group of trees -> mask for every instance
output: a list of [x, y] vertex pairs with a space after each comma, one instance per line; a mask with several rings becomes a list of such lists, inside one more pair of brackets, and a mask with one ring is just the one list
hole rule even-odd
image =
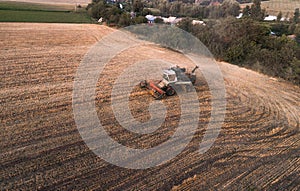
[[169, 15], [180, 17], [191, 17], [200, 19], [211, 18], [215, 19], [218, 18], [231, 15], [232, 16], [236, 16], [238, 15], [240, 10], [239, 3], [228, 0], [221, 1], [224, 2], [219, 6], [202, 6], [197, 4], [189, 3], [183, 3], [186, 1], [174, 1], [170, 2], [166, 1], [162, 1], [156, 0], [157, 1], [152, 1], [145, 3], [145, 7], [159, 9], [159, 14], [162, 16], [171, 16]]
[[[253, 5], [247, 6], [243, 9], [243, 19], [237, 19], [235, 18], [240, 12], [239, 4], [229, 0], [224, 0], [220, 6], [201, 6], [180, 1], [169, 2], [157, 0], [151, 1], [134, 0], [130, 1], [125, 1], [121, 6], [117, 3], [109, 3], [105, 0], [94, 0], [88, 7], [88, 11], [92, 17], [98, 19], [102, 17], [105, 22], [110, 25], [125, 26], [146, 22], [145, 16], [148, 14], [158, 14], [161, 16], [169, 16], [186, 17], [179, 23], [179, 27], [189, 32], [198, 38], [204, 43], [217, 59], [253, 69], [269, 75], [284, 78], [300, 85], [300, 19], [299, 8], [295, 10], [293, 18], [288, 22], [278, 22], [268, 23], [262, 22], [265, 16], [265, 11], [261, 7], [261, 0], [253, 0]], [[191, 25], [192, 18], [208, 19], [205, 25]], [[287, 36], [292, 34], [296, 35], [295, 40]], [[271, 31], [275, 32], [276, 36], [270, 35]], [[282, 18], [282, 14], [277, 15]]]
[[[293, 82], [299, 85], [300, 83], [300, 19], [299, 8], [296, 8], [293, 17], [290, 22], [280, 22], [268, 23], [262, 22], [266, 14], [265, 10], [261, 8], [261, 0], [253, 0], [253, 4], [251, 6], [246, 6], [243, 10], [243, 19], [238, 19], [231, 17], [237, 14], [234, 12], [234, 6], [228, 2], [224, 1], [223, 4], [217, 9], [230, 5], [232, 6], [225, 11], [218, 11], [219, 15], [215, 16], [210, 15], [210, 18], [219, 18], [217, 19], [209, 20], [205, 26], [201, 25], [191, 25], [191, 19], [184, 19], [179, 25], [179, 27], [191, 33], [198, 38], [204, 43], [217, 59], [222, 60], [259, 71], [266, 74], [282, 78]], [[271, 31], [275, 32], [276, 36], [271, 36]], [[221, 14], [227, 11], [233, 11], [228, 14]], [[294, 38], [288, 36], [293, 34], [297, 37]]]
[[253, 5], [252, 3], [251, 7], [247, 5], [243, 10], [243, 17], [249, 17], [255, 20], [262, 21], [265, 17], [265, 10], [261, 8], [261, 0], [253, 0]]
[[[270, 36], [270, 26], [250, 18], [237, 19], [233, 17], [228, 17], [208, 22], [205, 26], [201, 25], [191, 25], [189, 19], [185, 19], [180, 23], [179, 27], [191, 33], [202, 41], [219, 61], [221, 60], [245, 67], [273, 76], [280, 77], [300, 85], [300, 47], [296, 41], [285, 35], [278, 37]], [[294, 30], [300, 32], [300, 27], [298, 24]]]
[[222, 18], [230, 16], [238, 16], [240, 12], [240, 8], [239, 3], [230, 0], [226, 0], [219, 6], [215, 6], [209, 7], [209, 18], [217, 19], [218, 18]]
[[[239, 3], [228, 0], [226, 0], [219, 6], [202, 6], [190, 3], [184, 3], [184, 1], [174, 1], [172, 2], [156, 0], [156, 1], [147, 1], [138, 0], [126, 1], [122, 3], [122, 9], [119, 3], [113, 3], [109, 1], [105, 0], [93, 0], [91, 4], [89, 4], [87, 8], [89, 13], [92, 18], [98, 19], [102, 17], [107, 23], [113, 23], [117, 25], [123, 26], [127, 26], [129, 24], [133, 24], [145, 21], [140, 18], [134, 21], [134, 18], [145, 15], [150, 14], [168, 17], [168, 16], [185, 17], [190, 17], [200, 19], [204, 19], [208, 18], [215, 19], [230, 16], [238, 16], [240, 9]], [[119, 22], [118, 18], [121, 18], [126, 21]], [[131, 16], [130, 12], [135, 13]], [[131, 20], [128, 18], [132, 18]]]
[[91, 17], [98, 20], [98, 19], [102, 18], [102, 20], [111, 26], [120, 26], [118, 27], [128, 26], [134, 24], [144, 23], [147, 22], [145, 15], [149, 14], [149, 10], [148, 12], [147, 9], [144, 9], [144, 5], [141, 0], [134, 0], [133, 3], [129, 3], [132, 1], [122, 3], [122, 4], [109, 1], [105, 0], [93, 0], [87, 7], [88, 13]]
[[[217, 19], [226, 17], [231, 16], [238, 16], [241, 10], [238, 2], [230, 0], [219, 0], [222, 4], [215, 6], [202, 6], [198, 4], [194, 4], [187, 0], [166, 1], [160, 0], [144, 1], [146, 0], [128, 0], [122, 1], [122, 5], [120, 7], [120, 3], [115, 3], [115, 1], [107, 0], [92, 0], [92, 3], [88, 5], [87, 9], [91, 17], [98, 19], [102, 17], [104, 21], [118, 25], [125, 26], [130, 24], [134, 24], [142, 22], [146, 22], [146, 20], [140, 18], [136, 20], [131, 20], [139, 16], [144, 16], [150, 14], [168, 17], [169, 16], [184, 17], [188, 17], [200, 19]], [[258, 21], [262, 21], [266, 14], [265, 10], [261, 8], [261, 0], [250, 0], [254, 3], [250, 6], [246, 6], [242, 12], [244, 17], [249, 17], [253, 19]], [[300, 22], [299, 12], [299, 8], [296, 8], [293, 19], [294, 24]], [[280, 12], [277, 19], [279, 21], [282, 17], [282, 13]], [[119, 18], [121, 18], [121, 22], [119, 22]]]

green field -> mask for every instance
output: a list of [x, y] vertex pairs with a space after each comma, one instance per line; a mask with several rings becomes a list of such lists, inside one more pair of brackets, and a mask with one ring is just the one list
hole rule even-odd
[[39, 22], [62, 23], [91, 23], [92, 21], [86, 12], [85, 8], [78, 8], [75, 12], [75, 6], [69, 5], [58, 5], [38, 4], [34, 3], [12, 2], [0, 2], [0, 22]]

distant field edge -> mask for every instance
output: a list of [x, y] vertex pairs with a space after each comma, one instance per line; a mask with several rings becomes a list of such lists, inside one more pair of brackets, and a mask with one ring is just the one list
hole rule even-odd
[[22, 2], [0, 1], [0, 22], [26, 22], [49, 23], [93, 23], [93, 21], [87, 14], [85, 8], [79, 8], [75, 10], [75, 6], [67, 5], [59, 5], [34, 3]]

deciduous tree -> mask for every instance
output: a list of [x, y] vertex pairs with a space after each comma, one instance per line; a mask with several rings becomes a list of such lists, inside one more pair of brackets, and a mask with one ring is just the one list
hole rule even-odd
[[296, 8], [294, 13], [293, 22], [295, 23], [299, 23], [300, 19], [300, 17], [299, 8]]
[[261, 7], [261, 0], [253, 0], [253, 4], [251, 6], [251, 12], [250, 17], [254, 19], [255, 20], [256, 20], [260, 21], [264, 19], [265, 14], [265, 10], [262, 10]]
[[282, 12], [280, 11], [277, 16], [277, 20], [278, 22], [281, 21], [282, 17]]

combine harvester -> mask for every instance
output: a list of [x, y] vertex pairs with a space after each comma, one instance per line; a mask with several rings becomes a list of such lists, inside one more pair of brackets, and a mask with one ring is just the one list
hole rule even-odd
[[189, 91], [191, 87], [195, 84], [196, 80], [196, 76], [195, 71], [198, 67], [199, 66], [195, 66], [195, 68], [190, 73], [186, 71], [186, 68], [181, 68], [177, 66], [176, 67], [172, 67], [166, 70], [163, 70], [163, 79], [158, 81], [148, 80], [150, 81], [144, 80], [140, 82], [140, 87], [144, 89], [148, 89], [150, 93], [155, 99], [159, 100], [164, 98], [167, 96], [171, 96], [175, 94], [176, 93], [175, 89], [185, 89], [185, 91]]

